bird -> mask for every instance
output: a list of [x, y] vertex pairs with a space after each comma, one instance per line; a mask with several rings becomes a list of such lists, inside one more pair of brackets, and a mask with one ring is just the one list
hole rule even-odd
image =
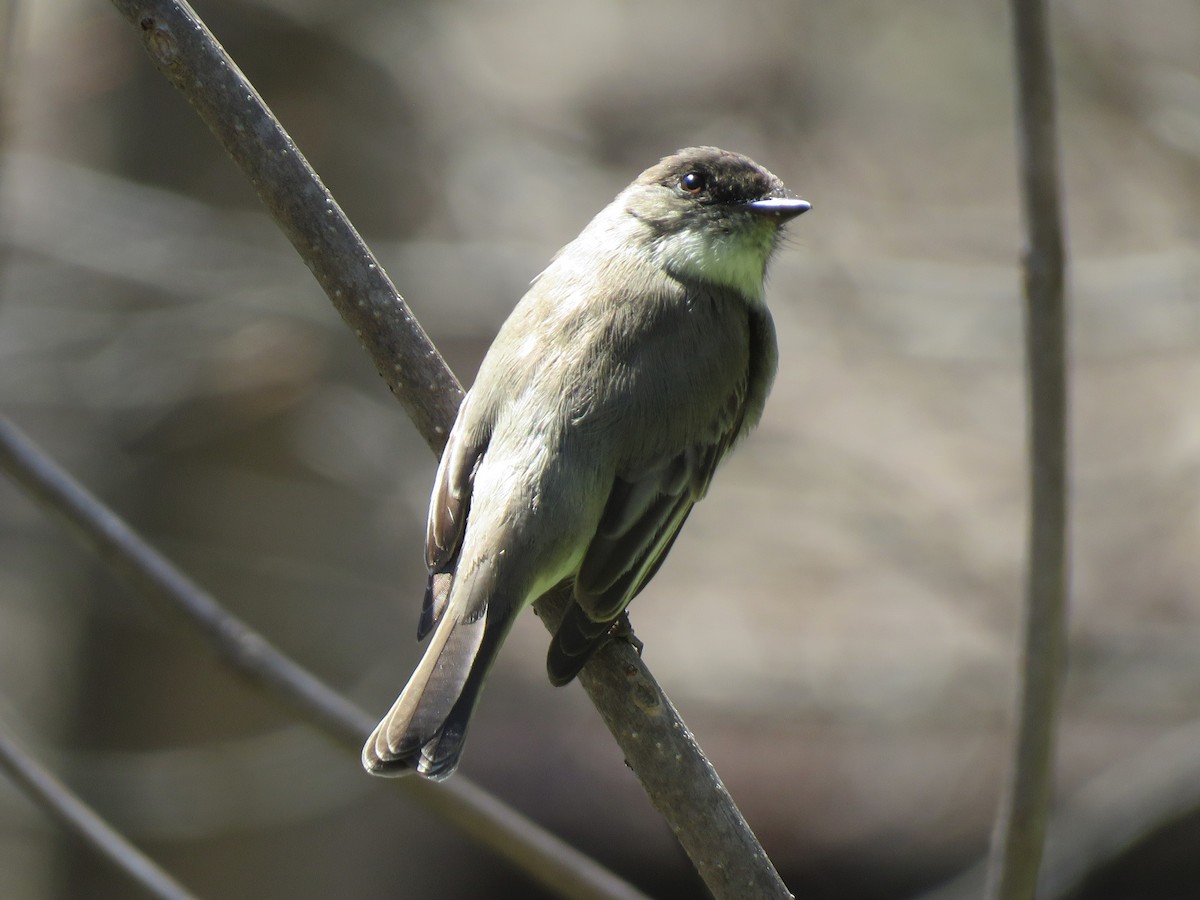
[[775, 374], [778, 354], [773, 322], [765, 302], [765, 274], [786, 224], [811, 206], [788, 191], [776, 176], [744, 155], [708, 146], [679, 150], [643, 172], [551, 259], [503, 324], [458, 412], [438, 467], [430, 502], [424, 551], [429, 577], [417, 631], [429, 643], [408, 684], [363, 747], [362, 764], [372, 775], [397, 776], [413, 773], [440, 782], [459, 766], [467, 729], [488, 673], [520, 610], [560, 582], [571, 582], [570, 601], [550, 642], [546, 664], [550, 682], [563, 686], [575, 678], [662, 564], [694, 504], [706, 494], [717, 465], [760, 418]]

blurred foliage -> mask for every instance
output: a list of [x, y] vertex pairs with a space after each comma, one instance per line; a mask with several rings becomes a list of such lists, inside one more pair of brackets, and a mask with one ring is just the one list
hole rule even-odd
[[[356, 222], [464, 382], [527, 280], [636, 172], [675, 148], [707, 142], [751, 154], [814, 204], [775, 264], [768, 295], [781, 333], [782, 371], [761, 429], [724, 468], [633, 617], [650, 661], [795, 892], [806, 897], [899, 897], [936, 882], [983, 850], [997, 788], [1015, 653], [1024, 506], [1019, 250], [1008, 31], [999, 4], [948, 2], [483, 2], [405, 3], [266, 0], [196, 5]], [[189, 109], [151, 68], [136, 37], [103, 3], [8, 3], [0, 192], [0, 406], [195, 578], [306, 665], [382, 712], [415, 663], [424, 510], [434, 463], [318, 289]], [[1053, 5], [1072, 273], [1075, 588], [1072, 656], [1061, 754], [1063, 794], [1197, 714], [1200, 625], [1200, 294], [1200, 7], [1185, 1], [1068, 0]], [[95, 805], [200, 895], [227, 897], [536, 896], [530, 888], [405, 802], [221, 669], [197, 641], [138, 604], [9, 485], [0, 481], [0, 713]], [[694, 878], [577, 687], [553, 691], [542, 676], [545, 634], [531, 617], [517, 628], [483, 703], [462, 771], [660, 897], [697, 895]], [[0, 782], [0, 897], [125, 897], [128, 888]], [[1094, 876], [1086, 897], [1175, 897], [1197, 883], [1193, 819], [1153, 834], [1120, 867]]]

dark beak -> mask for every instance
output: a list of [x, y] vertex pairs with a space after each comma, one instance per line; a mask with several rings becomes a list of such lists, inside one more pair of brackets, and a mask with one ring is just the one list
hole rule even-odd
[[772, 197], [749, 202], [745, 208], [758, 214], [774, 219], [778, 222], [782, 223], [794, 218], [811, 209], [811, 204], [804, 200], [797, 198], [783, 198]]

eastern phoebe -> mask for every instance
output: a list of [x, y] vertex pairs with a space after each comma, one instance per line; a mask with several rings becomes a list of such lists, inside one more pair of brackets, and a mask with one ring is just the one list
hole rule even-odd
[[560, 582], [573, 579], [573, 598], [550, 645], [547, 663], [550, 680], [558, 686], [574, 679], [633, 598], [656, 573], [695, 502], [704, 496], [719, 460], [758, 422], [776, 369], [777, 353], [773, 323], [764, 301], [764, 272], [785, 223], [811, 207], [788, 194], [779, 178], [744, 156], [708, 147], [683, 150], [642, 173], [569, 244], [559, 252], [515, 308], [489, 350], [459, 412], [439, 466], [431, 499], [425, 550], [430, 576], [417, 636], [433, 635], [430, 644], [402, 694], [363, 747], [363, 765], [373, 775], [398, 776], [414, 771], [436, 781], [450, 776], [459, 763], [467, 726], [487, 674], [520, 609]]

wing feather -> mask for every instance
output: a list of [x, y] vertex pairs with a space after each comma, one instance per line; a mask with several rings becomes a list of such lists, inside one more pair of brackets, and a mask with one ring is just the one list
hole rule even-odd
[[468, 416], [470, 397], [463, 404], [440, 461], [431, 497], [425, 545], [426, 562], [430, 573], [417, 630], [418, 640], [423, 639], [440, 620], [448, 603], [451, 578], [461, 544], [470, 507], [474, 476], [478, 463], [487, 447], [487, 436], [470, 427]]
[[746, 387], [742, 382], [721, 410], [711, 440], [696, 444], [637, 474], [616, 476], [598, 528], [585, 553], [574, 583], [573, 598], [551, 643], [546, 665], [552, 682], [563, 685], [575, 677], [605, 637], [614, 622], [659, 569], [696, 501], [704, 497], [716, 467], [741, 429]]

